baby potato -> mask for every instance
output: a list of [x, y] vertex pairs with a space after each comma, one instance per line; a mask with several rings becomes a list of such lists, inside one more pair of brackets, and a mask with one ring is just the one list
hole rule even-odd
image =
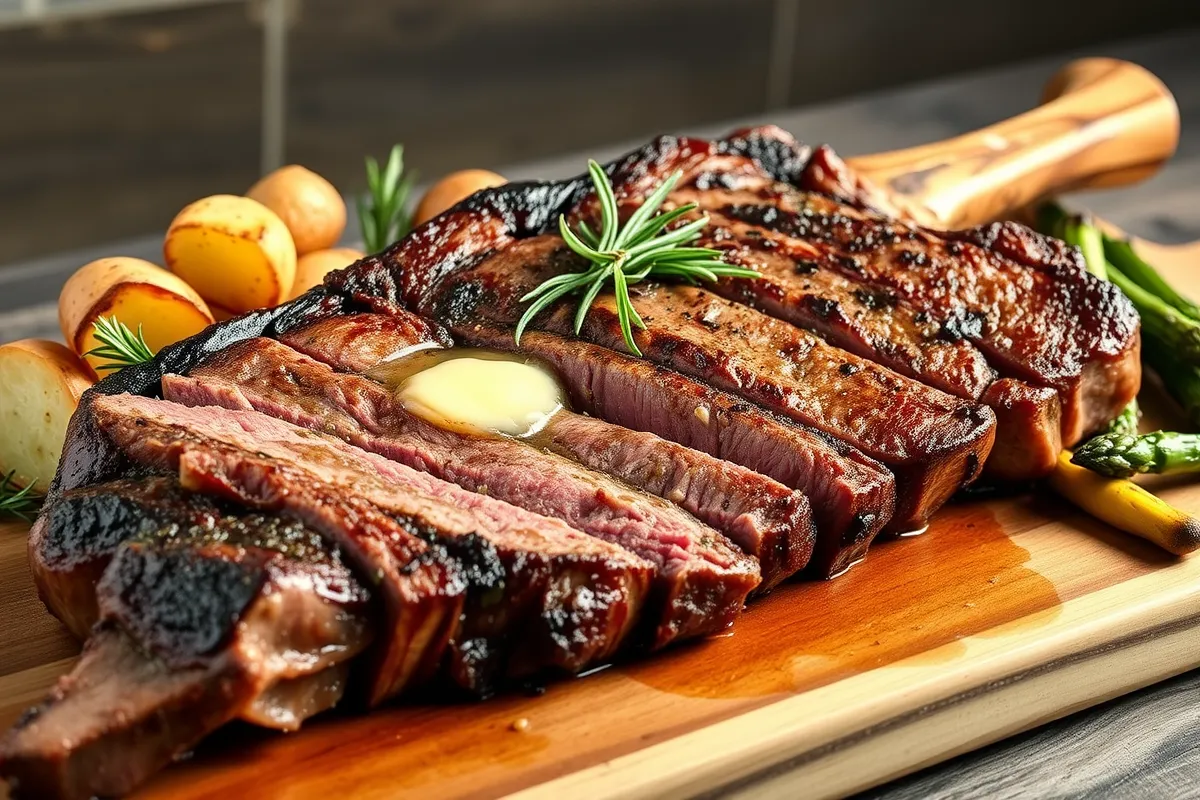
[[469, 169], [452, 173], [444, 177], [428, 189], [420, 202], [414, 215], [414, 225], [420, 225], [435, 217], [464, 199], [480, 190], [502, 185], [507, 182], [505, 178], [493, 172], [477, 169]]
[[63, 345], [51, 341], [27, 339], [0, 346], [0, 429], [5, 432], [0, 438], [0, 476], [14, 470], [13, 481], [23, 487], [34, 483], [36, 491], [45, 492], [54, 476], [64, 443], [66, 428], [83, 392], [93, 384], [84, 362]]
[[295, 282], [289, 299], [293, 299], [321, 283], [327, 274], [345, 267], [364, 257], [363, 252], [350, 248], [334, 248], [332, 249], [320, 250], [306, 254], [298, 259]]
[[295, 277], [296, 249], [290, 232], [279, 216], [258, 201], [245, 197], [229, 195], [216, 195], [199, 200], [184, 208], [171, 223], [164, 242], [164, 258], [169, 269], [189, 283], [205, 300], [237, 313], [278, 305], [290, 293]]
[[287, 227], [294, 241], [297, 256], [333, 247], [340, 239], [345, 229], [347, 212], [344, 200], [334, 186], [323, 177], [299, 165], [289, 165], [277, 169], [261, 179], [247, 192], [246, 196], [259, 202], [277, 214]]
[[[147, 261], [126, 257], [113, 257], [96, 260], [79, 269], [64, 285], [59, 298], [59, 322], [65, 341], [81, 356], [99, 345], [94, 334], [94, 324], [99, 318], [114, 316], [136, 333], [140, 324], [147, 344], [154, 351], [199, 332], [215, 320], [203, 299], [179, 277]], [[109, 360], [86, 355], [86, 361], [94, 370]]]

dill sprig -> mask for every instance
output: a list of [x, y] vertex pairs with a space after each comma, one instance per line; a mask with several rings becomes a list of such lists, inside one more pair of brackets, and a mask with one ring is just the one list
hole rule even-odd
[[583, 296], [575, 313], [574, 329], [577, 336], [595, 298], [610, 280], [613, 286], [619, 322], [626, 346], [632, 354], [642, 356], [634, 340], [632, 326], [645, 330], [646, 326], [630, 300], [628, 287], [651, 277], [679, 279], [691, 283], [701, 280], [712, 282], [723, 276], [746, 278], [759, 278], [757, 271], [730, 265], [720, 260], [721, 251], [709, 248], [683, 246], [697, 239], [709, 220], [707, 215], [672, 230], [667, 230], [670, 225], [694, 210], [697, 204], [689, 203], [664, 213], [656, 213], [681, 177], [678, 170], [660, 184], [622, 226], [619, 221], [617, 202], [609, 178], [598, 163], [591, 159], [588, 168], [600, 204], [601, 219], [600, 232], [594, 232], [582, 221], [574, 232], [563, 215], [559, 219], [559, 230], [568, 247], [591, 264], [584, 272], [562, 274], [549, 279], [521, 298], [522, 302], [532, 301], [517, 325], [515, 337], [518, 346], [524, 329], [539, 312], [565, 295], [583, 291]]
[[29, 522], [37, 515], [43, 499], [41, 495], [35, 492], [33, 488], [36, 481], [24, 487], [17, 486], [14, 481], [15, 469], [6, 474], [0, 484], [0, 515], [10, 515]]
[[357, 209], [365, 250], [369, 253], [380, 252], [406, 235], [412, 228], [412, 215], [408, 208], [408, 201], [417, 179], [416, 172], [405, 172], [402, 145], [396, 144], [392, 149], [382, 170], [374, 157], [368, 156], [365, 160], [369, 193], [358, 198]]
[[94, 324], [94, 336], [101, 344], [83, 355], [106, 359], [108, 363], [101, 364], [96, 367], [97, 371], [115, 371], [151, 360], [155, 356], [144, 339], [142, 326], [140, 323], [136, 334], [114, 316], [99, 318]]

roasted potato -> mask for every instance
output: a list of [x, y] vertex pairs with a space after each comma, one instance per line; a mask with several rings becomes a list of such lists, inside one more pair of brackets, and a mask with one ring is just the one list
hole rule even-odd
[[363, 252], [350, 248], [336, 248], [321, 250], [306, 254], [298, 259], [296, 279], [289, 299], [293, 299], [322, 282], [325, 276], [331, 272], [341, 269], [364, 257]]
[[[59, 298], [59, 320], [64, 339], [76, 353], [82, 356], [99, 344], [94, 335], [94, 323], [98, 318], [114, 316], [136, 333], [141, 324], [147, 344], [156, 352], [163, 347], [199, 332], [215, 320], [203, 299], [179, 277], [147, 261], [125, 257], [98, 259], [82, 267], [65, 283]], [[85, 356], [93, 370], [106, 361], [93, 356]]]
[[321, 176], [299, 165], [288, 165], [273, 171], [251, 187], [246, 196], [261, 203], [278, 215], [291, 233], [298, 256], [333, 247], [338, 243], [345, 229], [347, 212], [344, 200], [334, 186]]
[[164, 242], [164, 258], [169, 269], [189, 283], [206, 300], [235, 313], [275, 306], [288, 296], [295, 279], [296, 249], [290, 232], [279, 216], [256, 200], [232, 195], [215, 195], [198, 201], [184, 208], [171, 223]]
[[37, 491], [44, 492], [53, 478], [62, 450], [67, 426], [82, 394], [93, 383], [88, 369], [76, 355], [63, 345], [50, 341], [27, 339], [0, 346], [0, 450], [0, 476], [14, 470], [13, 481], [20, 486], [34, 484]]
[[468, 169], [449, 174], [430, 187], [422, 198], [414, 215], [413, 224], [420, 225], [438, 215], [479, 190], [502, 185], [507, 182], [505, 178], [493, 172], [477, 169]]

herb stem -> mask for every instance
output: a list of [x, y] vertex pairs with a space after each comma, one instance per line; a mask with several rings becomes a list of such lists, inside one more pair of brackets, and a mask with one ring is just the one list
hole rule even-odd
[[574, 332], [578, 336], [597, 296], [611, 279], [618, 321], [626, 348], [634, 355], [643, 355], [634, 340], [633, 327], [643, 330], [647, 327], [630, 299], [629, 286], [652, 277], [675, 278], [686, 282], [715, 281], [722, 277], [759, 278], [759, 272], [722, 262], [721, 251], [710, 248], [685, 246], [699, 237], [709, 220], [706, 214], [676, 228], [669, 227], [698, 208], [692, 202], [659, 214], [660, 208], [683, 174], [677, 171], [656, 187], [622, 226], [619, 221], [619, 209], [612, 186], [602, 167], [592, 159], [587, 167], [594, 186], [600, 211], [600, 231], [596, 232], [583, 221], [573, 230], [563, 215], [559, 220], [559, 232], [567, 246], [590, 265], [584, 271], [557, 275], [546, 280], [521, 298], [521, 302], [530, 302], [515, 329], [515, 341], [519, 346], [521, 335], [535, 316], [562, 297], [577, 292], [584, 293], [574, 315]]

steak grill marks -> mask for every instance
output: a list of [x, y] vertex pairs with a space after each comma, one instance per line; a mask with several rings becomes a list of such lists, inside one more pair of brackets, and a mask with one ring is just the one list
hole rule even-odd
[[327, 431], [352, 444], [478, 492], [563, 520], [573, 527], [631, 550], [657, 566], [655, 588], [646, 618], [652, 647], [660, 647], [678, 638], [715, 632], [731, 625], [747, 594], [759, 584], [758, 566], [717, 533], [666, 501], [637, 491], [602, 474], [590, 472], [565, 459], [507, 438], [476, 437], [441, 429], [405, 411], [388, 390], [373, 381], [353, 375], [340, 375], [276, 342], [260, 339], [234, 346], [187, 378], [171, 377], [163, 382], [166, 397], [181, 402], [254, 409], [313, 430]]
[[[825, 343], [815, 335], [692, 286], [637, 286], [630, 299], [649, 329], [635, 334], [639, 347], [648, 359], [735, 394], [845, 441], [884, 463], [897, 475], [897, 509], [891, 526], [898, 531], [917, 530], [961, 486], [973, 480], [992, 446], [995, 417], [989, 409], [946, 395]], [[557, 237], [546, 236], [520, 240], [450, 277], [426, 310], [434, 316], [448, 320], [454, 328], [466, 328], [474, 318], [511, 331], [521, 312], [520, 297], [550, 276], [577, 269], [579, 264]], [[623, 347], [613, 296], [601, 295], [594, 303], [581, 332], [582, 338], [615, 350]], [[573, 307], [563, 302], [534, 320], [538, 328], [566, 336], [572, 329]]]
[[[563, 409], [549, 420], [547, 426], [526, 441], [534, 447], [547, 449], [594, 471], [617, 477], [626, 483], [677, 504], [703, 522], [726, 534], [739, 548], [759, 561], [762, 578], [758, 591], [766, 591], [807, 565], [814, 543], [809, 499], [763, 474], [648, 433]], [[339, 370], [362, 373], [397, 353], [412, 352], [424, 345], [437, 345], [450, 340], [449, 332], [422, 330], [404, 320], [413, 314], [395, 316], [367, 315], [326, 321], [283, 337], [284, 343], [301, 345], [310, 356]], [[330, 347], [324, 344], [354, 337], [355, 348]]]
[[[892, 515], [895, 504], [895, 480], [882, 465], [857, 450], [677, 372], [587, 342], [538, 331], [528, 331], [522, 338], [521, 350], [541, 358], [555, 368], [567, 388], [574, 407], [627, 428], [652, 432], [663, 438], [769, 476], [784, 485], [798, 489], [810, 498], [817, 537], [810, 574], [826, 578], [836, 576], [864, 557], [869, 544]], [[513, 337], [507, 330], [471, 324], [455, 331], [464, 340], [484, 347], [513, 348]]]
[[[570, 414], [568, 428], [585, 424], [593, 435], [557, 435], [554, 440], [576, 461], [613, 474], [604, 462], [611, 448], [595, 444], [598, 438], [628, 439], [631, 431], [646, 431], [662, 438], [639, 440], [639, 447], [650, 448], [643, 459], [626, 450], [619, 460], [631, 468], [643, 464], [657, 480], [638, 480], [639, 469], [620, 470], [622, 478], [663, 497], [674, 499], [703, 520], [725, 531], [742, 548], [760, 559], [766, 589], [789, 570], [772, 568], [771, 552], [738, 533], [736, 526], [753, 516], [756, 529], [768, 515], [776, 519], [775, 528], [787, 527], [791, 513], [769, 515], [770, 508], [756, 507], [756, 497], [777, 497], [778, 488], [753, 478], [768, 476], [811, 497], [818, 537], [812, 573], [826, 578], [838, 574], [863, 557], [871, 540], [890, 517], [894, 504], [894, 481], [882, 465], [815, 432], [793, 425], [685, 376], [586, 342], [534, 331], [524, 337], [522, 349], [553, 368], [567, 390], [574, 408], [629, 430], [595, 427], [596, 421]], [[281, 336], [283, 342], [340, 370], [363, 373], [385, 360], [424, 344], [441, 345], [447, 336], [414, 335], [416, 316], [402, 311], [386, 315], [359, 315], [320, 322]], [[666, 467], [680, 458], [708, 474], [708, 482], [723, 499], [719, 508], [687, 496], [690, 478]], [[502, 350], [514, 350], [510, 332], [474, 324], [456, 330], [461, 342]], [[749, 470], [726, 482], [721, 479], [734, 463]], [[356, 335], [354, 348], [328, 347], [352, 333]], [[721, 522], [740, 508], [753, 510], [735, 517], [733, 531]], [[794, 562], [800, 547], [791, 544], [779, 557]], [[792, 536], [802, 533], [800, 523], [792, 523]], [[716, 463], [699, 460], [700, 453], [714, 457]], [[674, 441], [684, 446], [684, 451], [671, 448]]]
[[298, 517], [335, 542], [378, 587], [389, 609], [390, 625], [382, 626], [371, 701], [377, 702], [398, 692], [408, 682], [428, 676], [449, 647], [451, 678], [472, 691], [487, 693], [497, 678], [511, 674], [519, 678], [552, 668], [579, 671], [598, 659], [610, 658], [625, 638], [647, 589], [651, 566], [624, 551], [527, 512], [463, 490], [338, 441], [253, 412], [232, 412], [214, 408], [192, 409], [174, 403], [120, 396], [95, 400], [97, 423], [132, 459], [179, 471], [187, 487]]

